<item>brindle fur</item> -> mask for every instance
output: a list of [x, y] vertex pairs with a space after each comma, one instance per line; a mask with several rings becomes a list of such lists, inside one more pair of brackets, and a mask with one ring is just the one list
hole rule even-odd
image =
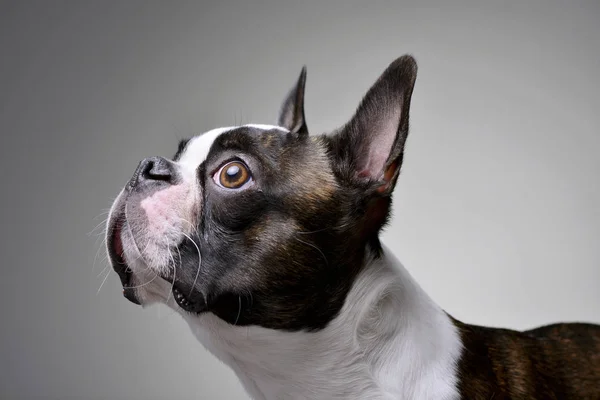
[[459, 330], [464, 347], [463, 355], [459, 363], [459, 389], [463, 399], [520, 399], [561, 400], [565, 399], [594, 400], [600, 399], [600, 326], [581, 323], [552, 324], [521, 332], [512, 330], [469, 325], [453, 320]]

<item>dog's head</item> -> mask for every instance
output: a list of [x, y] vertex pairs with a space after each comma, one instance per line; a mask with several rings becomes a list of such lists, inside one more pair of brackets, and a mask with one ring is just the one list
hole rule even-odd
[[392, 192], [401, 167], [408, 130], [409, 107], [417, 69], [413, 57], [403, 56], [389, 66], [367, 93], [349, 123], [328, 135], [309, 135], [304, 116], [303, 98], [306, 74], [304, 69], [297, 83], [284, 101], [277, 126], [253, 125], [216, 129], [181, 142], [173, 158], [151, 157], [142, 161], [112, 206], [107, 232], [109, 258], [123, 285], [125, 297], [136, 303], [169, 302], [182, 312], [195, 314], [212, 313], [230, 324], [253, 325], [282, 330], [321, 329], [338, 313], [353, 282], [368, 257], [377, 256], [379, 249], [378, 233], [388, 218]]

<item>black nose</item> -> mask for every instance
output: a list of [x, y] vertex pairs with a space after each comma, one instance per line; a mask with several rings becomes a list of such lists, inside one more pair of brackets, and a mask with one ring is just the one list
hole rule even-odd
[[130, 188], [141, 186], [145, 184], [158, 184], [163, 183], [172, 184], [176, 184], [176, 171], [172, 162], [162, 157], [150, 157], [141, 161], [131, 179], [129, 183]]

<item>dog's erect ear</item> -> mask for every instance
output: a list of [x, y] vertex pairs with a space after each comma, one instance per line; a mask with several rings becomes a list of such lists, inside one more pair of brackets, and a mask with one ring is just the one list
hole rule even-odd
[[301, 71], [300, 75], [296, 84], [290, 91], [283, 103], [280, 112], [278, 120], [278, 125], [287, 129], [294, 133], [297, 133], [301, 135], [308, 135], [308, 131], [304, 113], [304, 97], [306, 78], [306, 66], [304, 66]]
[[409, 112], [411, 97], [417, 74], [417, 64], [413, 57], [406, 55], [393, 61], [368, 91], [350, 121], [338, 131], [336, 139], [336, 149], [337, 155], [348, 168], [349, 178], [361, 182], [374, 184], [377, 192], [383, 195], [389, 195], [393, 191], [402, 163], [405, 142], [407, 137], [409, 126]]

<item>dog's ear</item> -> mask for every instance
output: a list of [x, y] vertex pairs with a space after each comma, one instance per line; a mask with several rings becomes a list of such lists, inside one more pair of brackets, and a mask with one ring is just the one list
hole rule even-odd
[[409, 127], [409, 108], [417, 73], [417, 64], [413, 57], [406, 55], [393, 61], [368, 91], [350, 121], [337, 132], [334, 149], [341, 164], [345, 166], [345, 172], [352, 181], [367, 185], [381, 195], [390, 195], [394, 188], [402, 162], [405, 143]]
[[308, 135], [308, 131], [304, 113], [304, 97], [306, 78], [306, 66], [304, 66], [301, 71], [300, 75], [296, 84], [289, 92], [281, 107], [278, 121], [278, 125], [283, 127], [294, 133], [301, 135]]

